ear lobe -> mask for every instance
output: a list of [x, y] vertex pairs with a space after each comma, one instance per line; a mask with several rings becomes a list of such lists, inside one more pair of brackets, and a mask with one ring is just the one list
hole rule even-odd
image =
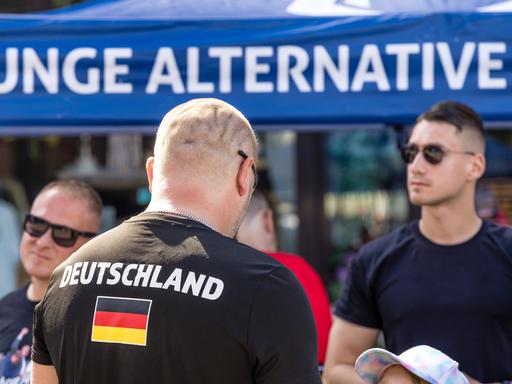
[[146, 169], [148, 181], [149, 189], [150, 192], [152, 192], [153, 175], [154, 165], [154, 158], [155, 157], [151, 156], [147, 159], [146, 164]]

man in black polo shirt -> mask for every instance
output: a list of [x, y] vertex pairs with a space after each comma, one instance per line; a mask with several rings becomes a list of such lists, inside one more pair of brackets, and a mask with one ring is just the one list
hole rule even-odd
[[156, 137], [154, 156], [147, 160], [147, 171], [152, 198], [147, 210], [94, 240], [59, 267], [54, 274], [45, 298], [36, 308], [33, 357], [33, 383], [158, 383], [219, 383], [226, 384], [257, 383], [321, 383], [318, 375], [315, 326], [307, 298], [291, 272], [269, 257], [237, 242], [234, 238], [256, 183], [257, 142], [251, 126], [241, 113], [227, 103], [213, 99], [196, 99], [174, 108], [163, 119]]
[[362, 383], [354, 371], [354, 363], [359, 355], [375, 343], [379, 330], [383, 330], [387, 349], [396, 354], [418, 345], [426, 344], [442, 351], [457, 361], [472, 383], [504, 382], [512, 378], [512, 228], [500, 227], [479, 217], [475, 208], [475, 187], [485, 168], [483, 123], [477, 113], [468, 106], [455, 102], [444, 102], [435, 105], [418, 118], [408, 143], [401, 151], [402, 157], [407, 166], [407, 185], [411, 204], [421, 206], [421, 219], [407, 224], [364, 246], [353, 263], [342, 296], [335, 309], [336, 318], [331, 331], [326, 362], [325, 379], [328, 384]]

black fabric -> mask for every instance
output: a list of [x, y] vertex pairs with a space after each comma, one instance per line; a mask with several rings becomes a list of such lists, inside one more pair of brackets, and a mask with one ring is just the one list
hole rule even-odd
[[5, 353], [9, 351], [13, 342], [22, 329], [26, 326], [31, 332], [22, 338], [20, 345], [32, 345], [32, 325], [34, 309], [37, 303], [28, 300], [27, 295], [28, 285], [4, 296], [0, 301], [0, 352]]
[[[56, 368], [60, 383], [137, 383], [142, 382], [239, 384], [244, 383], [321, 383], [318, 373], [315, 326], [308, 301], [300, 285], [291, 272], [273, 259], [229, 238], [224, 237], [197, 222], [157, 213], [145, 213], [133, 218], [86, 244], [55, 271], [45, 298], [36, 308], [33, 360], [41, 364], [52, 364]], [[151, 300], [147, 324], [139, 323], [143, 334], [147, 328], [146, 346], [107, 341], [92, 341], [103, 324], [99, 315], [95, 319], [95, 307], [98, 296], [118, 298]]]
[[[34, 309], [37, 303], [27, 299], [27, 293], [28, 285], [8, 294], [0, 300], [0, 352], [5, 355], [0, 364], [0, 383], [7, 382], [12, 384], [19, 383], [28, 383], [30, 375], [30, 355], [21, 352], [23, 347], [32, 345], [32, 326]], [[17, 354], [19, 359], [15, 365], [10, 362], [10, 355]], [[29, 332], [23, 336], [22, 331], [23, 328], [27, 328]]]
[[480, 230], [470, 241], [454, 246], [443, 246], [432, 243], [421, 234], [417, 222], [404, 226], [364, 246], [352, 264], [348, 280], [334, 311], [336, 315], [350, 322], [368, 327], [382, 329], [385, 337], [386, 348], [397, 354], [416, 345], [426, 344], [441, 350], [459, 362], [461, 370], [483, 382], [492, 382], [512, 379], [512, 229], [484, 221]]

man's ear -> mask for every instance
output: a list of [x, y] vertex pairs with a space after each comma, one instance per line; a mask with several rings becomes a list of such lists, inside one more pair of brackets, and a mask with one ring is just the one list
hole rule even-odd
[[263, 223], [264, 229], [266, 233], [274, 235], [274, 223], [273, 214], [271, 210], [267, 208], [267, 209], [264, 210], [263, 215]]
[[252, 171], [251, 167], [255, 162], [250, 158], [248, 158], [243, 160], [239, 167], [236, 179], [236, 184], [238, 192], [240, 196], [244, 196], [247, 194], [251, 193], [253, 184], [252, 177]]
[[154, 158], [155, 157], [151, 156], [147, 159], [146, 164], [146, 169], [149, 187], [149, 191], [152, 192], [153, 174]]
[[472, 160], [470, 163], [470, 167], [468, 173], [468, 180], [472, 181], [477, 180], [482, 177], [485, 171], [486, 167], [486, 163], [484, 155], [482, 153], [478, 153], [473, 156], [472, 155]]

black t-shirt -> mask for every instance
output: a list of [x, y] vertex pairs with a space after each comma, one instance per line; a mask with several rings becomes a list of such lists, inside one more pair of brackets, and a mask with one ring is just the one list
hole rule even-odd
[[196, 222], [160, 213], [144, 213], [89, 242], [55, 270], [44, 300], [36, 307], [33, 358], [36, 363], [55, 365], [60, 383], [209, 383], [235, 384], [248, 383], [320, 383], [317, 364], [316, 331], [308, 301], [299, 283], [290, 271], [269, 257], [220, 234]]
[[444, 246], [433, 243], [422, 235], [416, 222], [402, 227], [364, 246], [353, 262], [342, 296], [338, 302], [335, 311], [336, 315], [350, 322], [364, 326], [383, 330], [387, 349], [397, 354], [416, 345], [426, 344], [441, 350], [458, 362], [461, 370], [483, 382], [494, 382], [512, 378], [512, 228], [500, 227], [485, 220], [480, 230], [470, 241], [454, 246]]
[[[29, 350], [26, 346], [32, 346], [32, 326], [34, 309], [37, 303], [33, 301], [28, 300], [27, 295], [28, 285], [8, 294], [0, 300], [0, 351], [6, 357], [0, 361], [0, 383], [7, 382], [14, 384], [17, 383], [28, 383], [30, 379], [30, 357]], [[15, 359], [9, 359], [12, 354], [16, 355]], [[28, 333], [21, 331], [25, 328], [28, 329]]]

